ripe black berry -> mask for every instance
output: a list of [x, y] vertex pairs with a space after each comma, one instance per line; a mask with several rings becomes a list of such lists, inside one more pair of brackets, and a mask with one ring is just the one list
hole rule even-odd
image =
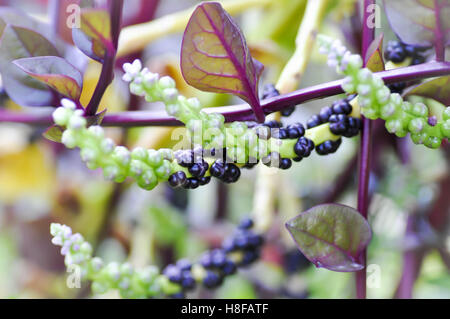
[[292, 160], [286, 158], [282, 158], [284, 159], [281, 159], [280, 164], [280, 169], [285, 170], [287, 170], [292, 167]]
[[307, 128], [310, 129], [318, 126], [322, 124], [323, 124], [319, 116], [318, 115], [314, 115], [308, 120], [307, 124]]
[[199, 177], [197, 178], [203, 177], [206, 172], [208, 168], [208, 164], [207, 163], [203, 161], [202, 163], [197, 163], [192, 165], [189, 169], [189, 171], [193, 177]]
[[294, 151], [299, 158], [302, 158], [309, 157], [315, 146], [313, 142], [307, 138], [303, 137], [301, 137], [298, 141], [294, 147]]
[[226, 164], [225, 169], [225, 174], [223, 178], [223, 181], [226, 183], [234, 183], [238, 181], [241, 175], [241, 171], [240, 170], [236, 165], [232, 164]]
[[327, 123], [330, 117], [333, 113], [333, 109], [330, 107], [326, 107], [322, 108], [319, 114], [319, 117], [322, 123]]
[[277, 90], [273, 84], [265, 84], [263, 88], [262, 99], [266, 99], [275, 97], [280, 95], [279, 91]]
[[223, 279], [217, 274], [215, 272], [209, 271], [208, 271], [204, 279], [203, 278], [203, 283], [205, 286], [206, 287], [211, 289], [214, 288], [218, 287], [222, 282]]
[[235, 263], [229, 260], [228, 259], [221, 269], [222, 273], [226, 276], [231, 275], [237, 272], [237, 267]]
[[399, 63], [403, 62], [408, 55], [408, 53], [405, 49], [405, 47], [401, 42], [397, 41], [389, 41], [384, 54], [386, 60], [391, 61], [395, 63]]
[[242, 229], [247, 230], [252, 228], [254, 224], [253, 220], [249, 218], [246, 218], [242, 220], [238, 227], [240, 229]]
[[182, 273], [180, 269], [176, 266], [171, 264], [172, 265], [169, 265], [164, 269], [163, 274], [172, 282], [176, 283], [180, 283], [182, 279]]
[[212, 176], [218, 178], [218, 179], [222, 179], [225, 175], [226, 167], [225, 168], [225, 163], [221, 161], [217, 161], [211, 165], [210, 172]]
[[333, 113], [337, 115], [339, 114], [343, 114], [347, 115], [351, 114], [352, 110], [352, 107], [347, 99], [343, 99], [345, 100], [340, 100], [333, 103], [332, 108]]
[[323, 143], [316, 147], [316, 152], [320, 155], [322, 156], [334, 153], [337, 151], [342, 142], [342, 139], [340, 139], [336, 141], [327, 141]]
[[291, 106], [287, 108], [286, 108], [281, 111], [281, 115], [284, 117], [289, 117], [295, 112], [296, 106]]
[[202, 177], [198, 179], [200, 186], [203, 186], [209, 184], [211, 180], [211, 177]]
[[389, 84], [388, 87], [390, 89], [391, 93], [397, 93], [401, 94], [403, 92], [406, 87], [406, 83], [402, 82], [398, 83]]
[[185, 173], [181, 171], [175, 173], [170, 176], [168, 181], [170, 186], [174, 188], [182, 186], [186, 183], [187, 178]]

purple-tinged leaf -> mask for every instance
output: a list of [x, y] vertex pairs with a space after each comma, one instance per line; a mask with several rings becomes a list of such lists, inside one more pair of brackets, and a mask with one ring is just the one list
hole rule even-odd
[[55, 101], [55, 93], [47, 86], [29, 76], [12, 63], [15, 60], [25, 58], [40, 56], [57, 56], [59, 55], [52, 43], [40, 34], [32, 30], [25, 28], [8, 25], [4, 30], [0, 44], [0, 72], [2, 75], [4, 87], [9, 97], [18, 104], [25, 106], [52, 106]]
[[73, 100], [79, 100], [82, 89], [83, 78], [81, 73], [67, 61], [63, 58], [52, 56], [46, 56], [44, 57], [34, 57], [15, 60], [14, 63], [30, 76], [44, 83], [62, 95]]
[[393, 30], [403, 42], [413, 45], [426, 46], [435, 46], [437, 51], [443, 51], [444, 46], [450, 45], [450, 0], [384, 0], [384, 4], [387, 17]]
[[288, 222], [286, 226], [297, 245], [304, 255], [314, 264], [318, 267], [340, 272], [351, 272], [358, 271], [365, 268], [360, 259], [361, 254], [368, 245], [371, 239], [371, 230], [369, 225], [365, 219], [353, 208], [341, 205], [331, 204], [327, 204], [314, 207], [307, 211], [302, 213]]
[[181, 67], [183, 76], [188, 84], [200, 90], [218, 93], [230, 93], [238, 96], [249, 103], [259, 121], [264, 121], [264, 113], [260, 105], [258, 94], [259, 79], [263, 70], [263, 65], [259, 62], [252, 58], [242, 32], [230, 16], [218, 2], [204, 2], [197, 7], [191, 17], [184, 34], [181, 56]]
[[428, 80], [416, 86], [411, 88], [405, 92], [405, 96], [409, 96], [414, 95], [431, 98], [436, 100], [440, 102], [446, 106], [450, 106], [450, 76], [446, 76]]
[[92, 9], [82, 9], [80, 21], [81, 25], [79, 29], [74, 28], [72, 32], [73, 41], [80, 50], [89, 57], [103, 64], [107, 51], [113, 48], [111, 33], [111, 22], [109, 13], [105, 10], [97, 9]]
[[0, 37], [3, 32], [4, 28], [9, 24], [15, 26], [26, 28], [38, 32], [45, 37], [48, 38], [50, 37], [52, 33], [49, 25], [36, 20], [29, 16], [25, 13], [15, 8], [7, 7], [0, 7]]
[[384, 37], [383, 34], [381, 34], [372, 42], [367, 51], [366, 60], [366, 64], [367, 68], [371, 70], [373, 72], [380, 72], [385, 70], [385, 66], [382, 49], [383, 51], [383, 41]]
[[61, 143], [64, 130], [63, 128], [57, 125], [54, 125], [49, 128], [43, 133], [43, 137], [53, 142], [57, 143]]
[[88, 127], [90, 126], [101, 125], [105, 116], [107, 112], [107, 109], [106, 109], [101, 112], [93, 116], [87, 116], [86, 118]]

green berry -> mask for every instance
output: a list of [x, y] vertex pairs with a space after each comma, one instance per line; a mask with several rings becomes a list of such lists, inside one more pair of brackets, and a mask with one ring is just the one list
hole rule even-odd
[[425, 104], [421, 103], [417, 103], [413, 106], [412, 113], [412, 114], [416, 116], [425, 118], [428, 117], [428, 109]]
[[448, 107], [444, 110], [443, 115], [443, 120], [445, 121], [450, 120], [450, 107]]
[[411, 120], [408, 126], [409, 131], [412, 133], [417, 133], [415, 134], [422, 132], [426, 124], [426, 121], [422, 118], [416, 118]]
[[443, 123], [442, 124], [442, 128], [441, 126], [442, 133], [446, 138], [450, 138], [450, 119], [448, 119]]

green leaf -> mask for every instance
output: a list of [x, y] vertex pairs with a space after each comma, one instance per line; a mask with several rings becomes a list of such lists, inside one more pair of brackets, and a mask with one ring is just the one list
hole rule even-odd
[[87, 8], [81, 10], [81, 25], [80, 29], [73, 29], [72, 34], [74, 42], [79, 49], [89, 57], [101, 63], [103, 63], [107, 50], [113, 48], [111, 33], [111, 25], [110, 16], [108, 12], [104, 10]]
[[367, 68], [371, 70], [373, 72], [380, 72], [385, 70], [385, 65], [383, 57], [383, 41], [384, 37], [381, 33], [371, 44], [368, 49], [366, 57], [366, 64]]
[[49, 87], [34, 79], [25, 73], [12, 63], [15, 60], [25, 58], [40, 56], [57, 56], [59, 55], [56, 49], [50, 41], [40, 34], [30, 29], [15, 26], [7, 25], [4, 30], [0, 45], [0, 72], [2, 75], [4, 87], [9, 97], [17, 103], [24, 106], [51, 106], [54, 102], [55, 95]]
[[428, 80], [416, 86], [411, 88], [405, 92], [405, 96], [409, 96], [414, 95], [431, 98], [440, 102], [446, 106], [450, 106], [450, 76], [445, 76], [429, 80]]
[[307, 211], [302, 213], [288, 222], [286, 226], [297, 245], [304, 255], [314, 264], [319, 268], [325, 268], [333, 271], [344, 272], [352, 272], [361, 270], [365, 267], [360, 260], [361, 254], [368, 245], [371, 239], [371, 230], [369, 225], [365, 219], [353, 208], [341, 205], [333, 204], [326, 204], [314, 207]]
[[69, 62], [62, 58], [53, 56], [48, 56], [44, 57], [36, 57], [19, 59], [12, 62], [32, 77], [46, 84], [62, 95], [73, 100], [79, 100], [81, 94], [83, 78], [81, 73], [73, 66]]
[[63, 128], [57, 125], [53, 125], [44, 132], [43, 135], [45, 138], [53, 142], [60, 143], [61, 143], [62, 137], [64, 130]]
[[188, 84], [203, 91], [218, 93], [230, 93], [238, 96], [250, 104], [259, 122], [264, 120], [264, 113], [260, 105], [258, 94], [259, 79], [263, 70], [263, 65], [252, 57], [243, 34], [231, 17], [218, 2], [206, 2], [198, 5], [191, 17], [184, 34], [181, 55], [181, 67], [183, 76]]
[[383, 0], [386, 14], [392, 29], [399, 37], [404, 42], [408, 44], [424, 46], [440, 45], [443, 47], [450, 44], [450, 19], [447, 18], [450, 16], [450, 0]]

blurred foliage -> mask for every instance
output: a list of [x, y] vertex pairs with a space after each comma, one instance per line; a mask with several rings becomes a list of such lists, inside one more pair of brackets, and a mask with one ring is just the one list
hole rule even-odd
[[[68, 224], [93, 244], [97, 254], [107, 261], [128, 261], [140, 267], [152, 263], [163, 266], [180, 258], [198, 258], [205, 249], [215, 247], [229, 234], [235, 224], [252, 212], [253, 196], [258, 170], [245, 170], [239, 183], [223, 188], [214, 182], [204, 188], [187, 193], [187, 204], [184, 209], [177, 207], [162, 185], [150, 194], [127, 184], [115, 185], [104, 181], [100, 173], [87, 171], [76, 152], [68, 151], [41, 138], [42, 130], [21, 125], [0, 124], [0, 298], [39, 297], [73, 298], [90, 296], [87, 290], [69, 290], [65, 285], [66, 276], [58, 250], [51, 245], [48, 230], [51, 221]], [[269, 245], [260, 262], [253, 267], [227, 279], [221, 288], [213, 292], [196, 291], [190, 297], [242, 298], [249, 299], [267, 297], [351, 298], [353, 294], [353, 275], [308, 267], [291, 274], [286, 273], [283, 264], [283, 252], [293, 248], [293, 242], [286, 241], [284, 224], [293, 212], [287, 210], [298, 206], [302, 211], [322, 202], [333, 191], [337, 181], [357, 154], [358, 139], [345, 140], [339, 152], [325, 158], [314, 155], [286, 172], [282, 171], [275, 222], [267, 234]], [[402, 145], [409, 151], [410, 163], [406, 166], [385, 142], [386, 136], [380, 134], [374, 144], [383, 146], [378, 161], [383, 171], [374, 173], [371, 189], [373, 196], [370, 212], [370, 221], [375, 235], [369, 249], [368, 263], [381, 266], [381, 288], [368, 289], [370, 298], [392, 298], [402, 274], [404, 241], [408, 217], [414, 214], [426, 215], [439, 193], [439, 183], [448, 178], [448, 156], [442, 151], [431, 151], [408, 144]], [[306, 0], [273, 0], [267, 9], [251, 9], [239, 15], [238, 21], [247, 37], [252, 54], [267, 66], [262, 83], [274, 83], [294, 51], [296, 34], [305, 10]], [[204, 106], [210, 107], [242, 102], [228, 96], [200, 92], [186, 85], [181, 75], [178, 54], [181, 36], [177, 34], [151, 43], [143, 55], [145, 63], [151, 70], [174, 78], [182, 94], [199, 98]], [[412, 295], [418, 298], [450, 298], [450, 273], [435, 249], [426, 255]], [[131, 147], [140, 146], [152, 148], [172, 147], [179, 142], [172, 138], [173, 128], [108, 129], [108, 136]], [[160, 110], [160, 105], [146, 103], [129, 96], [123, 85], [119, 70], [114, 84], [107, 90], [100, 107], [112, 113], [129, 109]], [[327, 19], [319, 31], [351, 42], [342, 31], [345, 22], [355, 11], [356, 0], [330, 1]], [[315, 48], [301, 85], [305, 87], [334, 79], [336, 75], [324, 65], [324, 59]], [[308, 102], [299, 106], [291, 118], [283, 119], [284, 123], [304, 122], [322, 107], [331, 104], [336, 98]], [[100, 74], [100, 65], [92, 62], [86, 66], [81, 102], [86, 106], [93, 93]], [[335, 201], [352, 206], [356, 204], [356, 167], [351, 167], [347, 185]], [[184, 9], [197, 2], [193, 1], [160, 0], [158, 16]], [[28, 12], [43, 15], [46, 1], [20, 0], [9, 3]], [[7, 100], [3, 105], [9, 109], [29, 111]], [[383, 30], [387, 39], [394, 37], [383, 20]], [[29, 249], [37, 251], [48, 262], [42, 263]], [[448, 252], [449, 233], [442, 233], [442, 237]], [[448, 215], [449, 207], [442, 207], [443, 213]]]

